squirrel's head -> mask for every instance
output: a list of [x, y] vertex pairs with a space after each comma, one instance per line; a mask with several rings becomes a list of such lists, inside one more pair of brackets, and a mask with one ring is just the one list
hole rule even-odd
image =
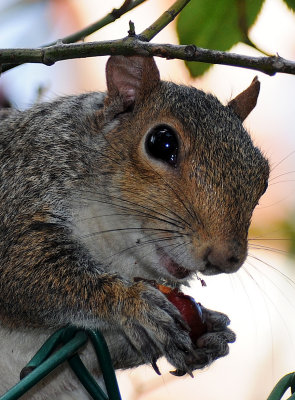
[[244, 128], [242, 122], [255, 106], [259, 91], [259, 81], [255, 78], [250, 87], [224, 107], [215, 97], [192, 87], [182, 86], [160, 80], [158, 70], [152, 58], [133, 56], [129, 57], [111, 56], [107, 64], [106, 73], [108, 90], [103, 113], [104, 134], [108, 147], [108, 158], [117, 160], [112, 176], [112, 186], [126, 207], [125, 211], [133, 222], [134, 232], [123, 232], [135, 258], [150, 272], [150, 278], [157, 274], [171, 281], [184, 281], [197, 271], [207, 274], [235, 272], [243, 263], [247, 254], [247, 235], [252, 213], [267, 186], [269, 165]]

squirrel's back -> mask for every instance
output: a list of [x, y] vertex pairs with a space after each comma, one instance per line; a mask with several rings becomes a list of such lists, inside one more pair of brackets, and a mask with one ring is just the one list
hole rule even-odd
[[71, 187], [70, 180], [75, 180], [82, 174], [78, 167], [86, 169], [81, 165], [87, 162], [87, 155], [93, 151], [88, 139], [93, 129], [93, 115], [103, 107], [104, 93], [88, 93], [77, 96], [67, 96], [52, 102], [38, 104], [29, 110], [19, 111], [12, 109], [5, 109], [0, 111], [0, 186], [4, 184], [0, 193], [1, 203], [12, 207], [16, 204], [11, 199], [22, 203], [40, 199], [51, 191], [66, 190], [66, 186]]

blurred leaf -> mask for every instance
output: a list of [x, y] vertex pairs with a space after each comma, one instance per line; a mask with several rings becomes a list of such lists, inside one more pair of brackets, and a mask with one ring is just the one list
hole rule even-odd
[[[295, 256], [295, 210], [292, 210], [285, 219], [281, 220], [276, 220], [269, 223], [266, 221], [263, 223], [258, 225], [252, 224], [250, 228], [249, 235], [250, 241], [249, 239], [250, 247], [253, 242], [251, 244], [251, 239], [260, 240], [255, 243], [261, 246], [262, 251], [265, 244], [269, 250], [273, 250], [274, 252], [282, 250], [288, 255], [292, 258]], [[271, 238], [271, 243], [267, 241]], [[294, 266], [295, 269], [295, 263]]]
[[291, 10], [295, 11], [295, 0], [284, 0], [284, 1]]
[[[263, 0], [192, 0], [182, 11], [179, 16], [177, 22], [177, 31], [180, 44], [195, 44], [196, 46], [223, 51], [228, 50], [236, 43], [246, 40], [246, 34], [255, 21], [263, 3]], [[205, 72], [210, 65], [208, 64], [193, 62], [189, 62], [187, 65], [192, 76], [198, 76]], [[295, 0], [287, 0], [293, 2]]]
[[282, 222], [281, 221], [280, 227], [284, 235], [289, 238], [288, 243], [288, 251], [290, 255], [294, 256], [295, 254], [295, 216], [294, 214], [289, 216], [291, 217], [289, 219]]

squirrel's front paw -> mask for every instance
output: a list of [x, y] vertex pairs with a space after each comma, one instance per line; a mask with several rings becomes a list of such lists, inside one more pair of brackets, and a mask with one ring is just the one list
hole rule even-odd
[[230, 321], [228, 317], [224, 314], [216, 311], [209, 310], [202, 306], [202, 310], [205, 318], [208, 332], [200, 337], [197, 342], [197, 347], [206, 350], [212, 361], [220, 357], [227, 355], [229, 351], [228, 343], [232, 343], [236, 340], [236, 336], [234, 332], [228, 328]]
[[170, 363], [178, 369], [190, 373], [193, 371], [189, 361], [195, 350], [189, 335], [189, 328], [178, 311], [173, 304], [168, 301], [164, 295], [155, 288], [147, 284], [141, 283], [142, 287], [140, 295], [140, 307], [137, 306], [133, 316], [121, 320], [122, 327], [130, 342], [146, 363], [156, 364], [153, 363], [161, 356], [165, 356]]
[[[204, 368], [210, 364], [215, 360], [228, 354], [229, 350], [228, 344], [235, 342], [236, 336], [234, 332], [228, 328], [230, 321], [228, 317], [225, 314], [207, 309], [201, 305], [203, 315], [206, 322], [207, 332], [198, 338], [195, 350], [189, 361], [192, 370]], [[178, 375], [184, 375], [185, 371], [178, 370], [172, 373]]]

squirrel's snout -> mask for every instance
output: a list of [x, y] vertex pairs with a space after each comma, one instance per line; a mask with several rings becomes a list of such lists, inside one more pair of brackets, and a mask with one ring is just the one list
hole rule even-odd
[[205, 273], [212, 274], [217, 273], [232, 273], [237, 271], [241, 266], [245, 260], [247, 253], [247, 249], [239, 241], [233, 240], [234, 241], [219, 243], [215, 243], [207, 248], [203, 259], [205, 262]]

